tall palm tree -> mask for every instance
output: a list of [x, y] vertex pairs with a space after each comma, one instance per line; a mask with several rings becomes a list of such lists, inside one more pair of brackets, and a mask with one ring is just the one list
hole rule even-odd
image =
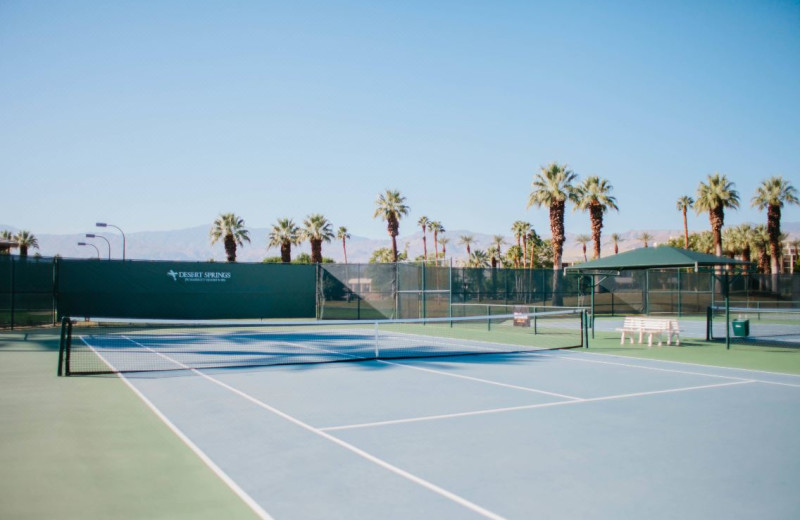
[[554, 270], [559, 272], [562, 267], [563, 244], [565, 239], [564, 230], [564, 212], [567, 200], [577, 204], [578, 198], [574, 184], [577, 179], [577, 175], [565, 165], [560, 165], [556, 163], [552, 163], [546, 167], [542, 167], [540, 172], [533, 178], [532, 189], [527, 206], [548, 207], [550, 214], [550, 223], [552, 235]]
[[438, 262], [438, 252], [439, 238], [439, 234], [445, 232], [443, 225], [438, 221], [430, 221], [428, 224], [428, 230], [434, 233], [434, 239], [435, 255], [434, 257], [435, 263]]
[[522, 252], [522, 264], [527, 266], [527, 236], [532, 227], [530, 223], [517, 220], [512, 225], [512, 231]]
[[322, 242], [330, 242], [334, 236], [331, 222], [321, 214], [310, 214], [303, 223], [303, 228], [301, 232], [301, 238], [310, 242], [311, 248], [311, 263], [322, 263]]
[[19, 230], [13, 238], [16, 242], [19, 248], [19, 257], [26, 257], [28, 253], [28, 248], [39, 249], [38, 239], [34, 234], [27, 230]]
[[281, 218], [273, 225], [268, 236], [269, 240], [268, 245], [268, 249], [274, 247], [280, 247], [281, 262], [286, 263], [291, 263], [291, 249], [292, 245], [297, 245], [300, 241], [300, 230], [291, 218]]
[[611, 194], [613, 187], [608, 181], [597, 176], [590, 176], [584, 180], [582, 184], [577, 187], [578, 201], [575, 208], [589, 212], [592, 231], [592, 239], [594, 243], [593, 259], [600, 259], [601, 249], [601, 236], [603, 224], [603, 216], [605, 212], [611, 209], [619, 211], [616, 200]]
[[424, 261], [426, 264], [428, 260], [427, 257], [427, 244], [426, 233], [430, 220], [425, 216], [421, 216], [418, 220], [417, 224], [421, 227], [423, 234], [423, 251]]
[[769, 237], [770, 253], [770, 269], [772, 274], [778, 274], [780, 267], [781, 246], [780, 241], [780, 234], [781, 208], [786, 204], [799, 204], [796, 189], [780, 176], [775, 176], [763, 181], [757, 189], [752, 201], [752, 206], [762, 210], [767, 208], [767, 232]]
[[567, 200], [575, 204], [578, 198], [573, 183], [577, 182], [577, 175], [565, 165], [560, 165], [554, 162], [544, 168], [535, 176], [532, 185], [532, 189], [527, 206], [548, 207], [552, 237], [551, 241], [553, 253], [553, 305], [560, 305], [563, 301], [560, 289], [561, 279], [559, 273], [562, 267], [563, 244], [565, 239], [564, 230], [564, 213]]
[[502, 257], [502, 253], [501, 249], [502, 247], [505, 243], [505, 238], [501, 235], [493, 235], [492, 239], [492, 243], [494, 247], [496, 247], [498, 257]]
[[337, 233], [336, 238], [341, 240], [343, 249], [344, 259], [344, 263], [347, 264], [347, 259], [346, 240], [350, 239], [351, 235], [348, 233], [348, 229], [344, 226], [339, 226]]
[[222, 237], [228, 263], [236, 261], [237, 245], [243, 248], [244, 242], [250, 243], [249, 232], [245, 227], [244, 220], [233, 213], [220, 214], [214, 222], [210, 231], [211, 245], [215, 244]]
[[489, 266], [489, 255], [485, 251], [481, 250], [476, 250], [469, 255], [467, 262], [467, 267], [478, 268], [484, 268]]
[[619, 242], [620, 242], [624, 241], [618, 233], [613, 233], [611, 234], [611, 238], [614, 248], [614, 255], [618, 254], [619, 250]]
[[[438, 242], [442, 247], [442, 264], [443, 266], [446, 262], [446, 246], [450, 241], [450, 239], [444, 236], [439, 236], [438, 238]], [[442, 233], [444, 230], [442, 227], [441, 229]]]
[[401, 195], [399, 191], [386, 189], [385, 193], [379, 195], [376, 201], [376, 209], [373, 216], [375, 218], [380, 218], [387, 222], [387, 229], [392, 241], [392, 251], [394, 263], [398, 261], [398, 251], [396, 238], [399, 233], [399, 222], [402, 217], [408, 214], [409, 208], [405, 203], [406, 198]]
[[652, 239], [654, 237], [650, 234], [646, 232], [642, 232], [637, 238], [643, 242], [643, 247], [647, 248], [649, 247], [649, 243]]
[[734, 188], [734, 183], [730, 182], [724, 174], [715, 173], [707, 177], [707, 184], [702, 182], [698, 185], [697, 196], [694, 207], [698, 214], [704, 211], [708, 212], [714, 240], [714, 251], [717, 256], [722, 256], [722, 236], [721, 231], [724, 224], [724, 212], [725, 208], [735, 209], [739, 207], [739, 194]]
[[580, 234], [575, 237], [576, 242], [582, 246], [582, 250], [584, 262], [588, 261], [587, 256], [587, 243], [593, 239], [590, 236], [585, 234]]
[[681, 196], [678, 200], [676, 204], [677, 209], [681, 212], [683, 217], [684, 233], [684, 248], [689, 250], [689, 235], [688, 230], [687, 211], [693, 208], [694, 202], [695, 202], [693, 198], [689, 196]]
[[471, 244], [474, 240], [474, 236], [472, 235], [466, 234], [468, 235], [462, 235], [459, 239], [459, 243], [465, 245], [467, 255], [468, 259], [471, 254]]

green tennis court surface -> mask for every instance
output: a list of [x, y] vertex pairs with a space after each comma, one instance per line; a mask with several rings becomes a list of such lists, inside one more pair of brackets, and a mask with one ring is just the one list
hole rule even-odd
[[[800, 506], [793, 484], [799, 476], [800, 449], [794, 441], [800, 420], [800, 367], [793, 349], [731, 349], [686, 338], [682, 347], [621, 346], [614, 333], [598, 331], [589, 351], [567, 351], [313, 365], [130, 374], [126, 376], [54, 377], [58, 340], [55, 330], [45, 336], [0, 333], [3, 432], [1, 508], [7, 518], [351, 518], [794, 518]], [[772, 372], [713, 367], [724, 364]], [[145, 398], [174, 430], [143, 402]], [[190, 440], [194, 452], [176, 432]]]

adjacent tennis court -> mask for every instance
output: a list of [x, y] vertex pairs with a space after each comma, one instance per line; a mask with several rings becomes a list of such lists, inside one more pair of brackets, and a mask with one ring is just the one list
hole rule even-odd
[[[631, 518], [795, 518], [800, 508], [795, 482], [800, 475], [800, 447], [795, 441], [800, 422], [800, 376], [593, 354], [584, 350], [510, 352], [414, 359], [372, 359], [355, 363], [311, 364], [241, 368], [187, 368], [181, 349], [167, 347], [155, 354], [159, 359], [183, 366], [183, 370], [130, 373], [120, 377], [262, 518], [291, 519], [324, 518]], [[98, 339], [94, 355], [114, 356], [114, 348]], [[139, 336], [140, 351], [152, 348]]]

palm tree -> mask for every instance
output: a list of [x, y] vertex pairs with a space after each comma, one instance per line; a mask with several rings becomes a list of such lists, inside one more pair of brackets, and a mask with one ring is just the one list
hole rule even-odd
[[708, 212], [714, 240], [714, 251], [717, 256], [722, 256], [722, 236], [721, 231], [724, 224], [724, 210], [728, 208], [735, 209], [739, 207], [739, 193], [733, 189], [734, 185], [724, 174], [716, 173], [707, 177], [708, 184], [701, 182], [697, 191], [697, 197], [694, 208], [698, 214], [704, 211]]
[[771, 247], [769, 234], [765, 225], [757, 225], [753, 230], [752, 245], [758, 252], [757, 268], [760, 273], [767, 273], [770, 269], [770, 263], [769, 252]]
[[493, 235], [492, 239], [492, 243], [494, 247], [496, 247], [498, 257], [502, 257], [502, 253], [501, 249], [502, 247], [505, 243], [505, 238], [501, 235]]
[[9, 254], [11, 248], [13, 243], [13, 247], [16, 247], [16, 243], [14, 234], [8, 230], [2, 230], [0, 233], [0, 240], [9, 243], [8, 245], [3, 245], [0, 249], [0, 254]]
[[587, 243], [593, 239], [590, 236], [585, 234], [581, 234], [575, 237], [576, 242], [582, 246], [582, 251], [584, 259], [584, 262], [588, 261], [587, 256]]
[[695, 237], [695, 248], [698, 252], [709, 253], [707, 254], [713, 253], [714, 249], [714, 240], [713, 233], [709, 231], [705, 231], [698, 234], [694, 234], [691, 236]]
[[742, 261], [750, 263], [751, 259], [751, 253], [753, 245], [754, 235], [754, 230], [749, 224], [742, 224], [732, 229], [733, 235], [733, 240], [735, 244], [735, 248], [741, 255]]
[[474, 236], [472, 235], [462, 235], [459, 239], [459, 243], [465, 245], [466, 249], [467, 257], [469, 258], [471, 254], [471, 244], [474, 240]]
[[221, 214], [214, 222], [210, 231], [211, 245], [215, 244], [222, 237], [228, 263], [229, 262], [235, 262], [236, 258], [237, 246], [243, 246], [244, 242], [250, 243], [249, 232], [245, 227], [244, 220], [232, 213]]
[[647, 248], [649, 247], [649, 243], [652, 239], [654, 237], [650, 234], [646, 232], [642, 232], [637, 238], [643, 242], [643, 247]]
[[426, 233], [428, 225], [430, 221], [426, 216], [421, 216], [418, 220], [417, 224], [421, 227], [423, 234], [423, 250], [424, 262], [427, 263], [427, 244]]
[[28, 248], [38, 249], [39, 247], [38, 240], [34, 234], [27, 230], [21, 230], [12, 238], [16, 242], [19, 248], [19, 257], [26, 257], [28, 253]]
[[331, 222], [321, 214], [310, 214], [303, 223], [303, 228], [301, 232], [301, 238], [310, 242], [311, 248], [311, 263], [322, 263], [322, 242], [330, 242], [334, 236]]
[[521, 246], [517, 245], [512, 245], [506, 252], [506, 257], [511, 264], [516, 268], [519, 268], [522, 257], [522, 253]]
[[[446, 246], [450, 241], [450, 239], [444, 236], [440, 236], [442, 237], [438, 237], [438, 243], [441, 244], [442, 248], [442, 264], [444, 265], [446, 262]], [[442, 227], [441, 229], [442, 233], [444, 230]]]
[[478, 268], [484, 268], [489, 266], [489, 255], [485, 251], [481, 250], [476, 250], [469, 255], [467, 262], [467, 267]]
[[762, 210], [767, 208], [767, 232], [769, 237], [770, 255], [770, 264], [771, 274], [779, 273], [781, 250], [780, 239], [781, 233], [780, 229], [781, 209], [785, 204], [799, 204], [796, 189], [780, 176], [775, 176], [763, 181], [761, 185], [757, 188], [756, 193], [752, 200], [752, 206]]
[[677, 209], [682, 212], [684, 228], [684, 248], [689, 250], [689, 237], [688, 230], [687, 211], [693, 208], [694, 202], [695, 202], [693, 198], [689, 196], [683, 196], [678, 199], [676, 205]]
[[615, 233], [611, 233], [611, 238], [614, 248], [614, 255], [618, 254], [619, 250], [619, 242], [624, 241], [619, 234]]
[[487, 249], [487, 253], [489, 257], [492, 269], [495, 269], [500, 262], [502, 266], [502, 257], [501, 252], [498, 245], [494, 244]]
[[567, 201], [577, 203], [578, 197], [573, 184], [577, 179], [577, 175], [565, 165], [560, 165], [556, 163], [552, 163], [546, 167], [541, 167], [541, 172], [536, 175], [532, 183], [532, 188], [527, 207], [535, 206], [540, 207], [545, 206], [549, 208], [554, 262], [554, 271], [560, 271], [562, 267], [563, 244], [565, 239], [564, 232], [564, 212]]
[[292, 245], [297, 245], [300, 241], [300, 233], [298, 228], [292, 219], [288, 218], [278, 219], [277, 224], [273, 224], [269, 236], [268, 249], [274, 247], [280, 247], [281, 262], [286, 263], [291, 263], [291, 249]]
[[376, 201], [376, 209], [373, 216], [375, 218], [381, 218], [387, 222], [387, 229], [392, 241], [392, 251], [394, 263], [398, 261], [398, 254], [396, 238], [399, 233], [399, 222], [402, 217], [408, 214], [409, 209], [405, 202], [406, 198], [401, 195], [399, 191], [386, 189], [385, 193], [379, 195]]
[[351, 235], [348, 233], [348, 229], [344, 226], [339, 226], [337, 233], [336, 238], [342, 241], [343, 252], [344, 256], [344, 263], [347, 264], [346, 240], [350, 239]]
[[600, 258], [601, 248], [601, 236], [603, 224], [603, 216], [606, 211], [611, 209], [619, 211], [615, 197], [610, 195], [613, 187], [608, 181], [597, 176], [589, 176], [577, 189], [578, 201], [576, 205], [576, 209], [585, 210], [589, 210], [592, 232], [592, 239], [594, 243], [594, 249], [593, 258], [596, 259]]
[[437, 221], [430, 221], [428, 224], [428, 230], [434, 233], [434, 239], [435, 255], [434, 257], [435, 263], [438, 262], [438, 256], [439, 234], [445, 232], [443, 225]]
[[517, 244], [521, 249], [523, 255], [522, 260], [523, 265], [527, 265], [527, 235], [532, 227], [530, 223], [523, 221], [515, 221], [512, 225], [512, 231], [517, 241]]

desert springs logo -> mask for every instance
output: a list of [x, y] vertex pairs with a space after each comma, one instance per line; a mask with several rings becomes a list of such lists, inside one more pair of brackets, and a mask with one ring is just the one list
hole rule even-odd
[[231, 278], [231, 272], [215, 271], [175, 271], [171, 269], [166, 274], [176, 282], [181, 281], [187, 283], [193, 283], [197, 282], [208, 283], [223, 283], [227, 281]]

